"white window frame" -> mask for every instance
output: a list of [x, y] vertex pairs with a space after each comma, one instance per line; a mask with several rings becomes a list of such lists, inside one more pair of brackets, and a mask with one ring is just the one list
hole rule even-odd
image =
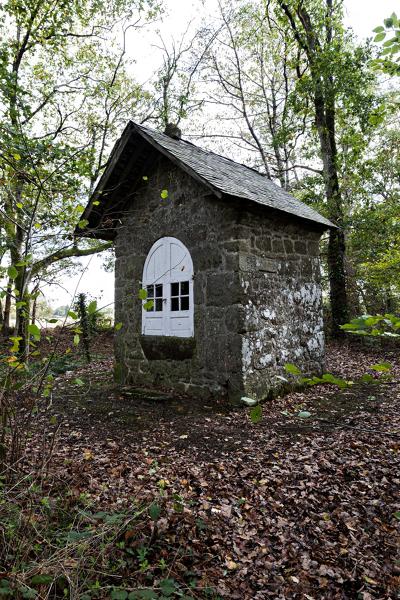
[[[147, 299], [142, 304], [142, 335], [149, 335], [187, 337], [194, 337], [194, 289], [193, 281], [194, 277], [193, 264], [189, 251], [181, 241], [173, 237], [163, 237], [156, 241], [151, 248], [146, 258], [143, 271], [142, 286], [145, 290], [150, 285], [162, 284], [163, 311], [149, 311], [144, 308]], [[180, 284], [187, 281], [189, 285], [188, 295], [189, 299], [189, 310], [171, 310], [172, 283]], [[173, 245], [180, 256], [176, 264], [170, 264], [175, 261], [171, 257]], [[157, 273], [153, 276], [148, 273], [153, 270]], [[156, 261], [156, 268], [150, 261]]]

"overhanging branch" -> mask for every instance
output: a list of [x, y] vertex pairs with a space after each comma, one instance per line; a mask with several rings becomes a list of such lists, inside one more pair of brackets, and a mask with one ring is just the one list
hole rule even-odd
[[93, 247], [87, 248], [79, 248], [75, 246], [63, 248], [36, 262], [32, 265], [31, 276], [35, 275], [52, 264], [56, 262], [67, 258], [88, 256], [94, 254], [99, 253], [112, 247], [112, 242], [104, 242]]

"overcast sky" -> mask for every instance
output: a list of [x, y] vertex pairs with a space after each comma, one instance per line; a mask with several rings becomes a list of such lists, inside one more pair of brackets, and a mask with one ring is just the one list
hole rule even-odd
[[[173, 37], [179, 40], [179, 35], [185, 30], [189, 21], [197, 21], [213, 12], [217, 6], [217, 0], [165, 0], [166, 14], [162, 22], [155, 24], [146, 33], [134, 34], [129, 40], [128, 48], [130, 56], [136, 60], [135, 73], [139, 81], [144, 82], [149, 79], [159, 64], [160, 56], [154, 46], [157, 42], [156, 31], [160, 30], [166, 42]], [[113, 302], [114, 294], [114, 275], [103, 271], [101, 267], [102, 261], [101, 257], [94, 256], [90, 259], [80, 261], [86, 272], [73, 278], [62, 281], [63, 289], [55, 288], [51, 290], [45, 290], [47, 300], [54, 306], [69, 303], [70, 297], [66, 290], [72, 295], [76, 290], [87, 292], [101, 300], [99, 305], [105, 305]], [[400, 0], [345, 0], [346, 25], [352, 28], [360, 39], [364, 39], [373, 35], [372, 30], [393, 12], [400, 13]]]

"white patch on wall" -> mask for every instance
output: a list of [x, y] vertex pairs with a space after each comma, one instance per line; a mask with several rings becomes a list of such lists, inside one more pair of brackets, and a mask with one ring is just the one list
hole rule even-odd
[[307, 343], [307, 347], [310, 352], [317, 350], [321, 347], [320, 346], [318, 339], [316, 337], [312, 337]]
[[243, 374], [248, 394], [257, 396], [257, 389], [259, 385], [277, 374], [284, 375], [284, 364], [291, 362], [297, 364], [301, 370], [307, 369], [308, 362], [317, 360], [322, 357], [324, 344], [323, 325], [320, 308], [322, 296], [320, 286], [311, 279], [305, 282], [297, 277], [289, 276], [279, 281], [275, 279], [263, 280], [258, 275], [256, 282], [249, 273], [248, 278], [242, 277], [242, 287], [246, 293], [251, 293], [251, 300], [248, 299], [245, 305], [245, 316], [246, 332], [242, 338]]
[[267, 320], [272, 320], [276, 319], [276, 311], [272, 309], [264, 308], [261, 312], [262, 317]]
[[241, 284], [243, 288], [245, 293], [247, 293], [248, 290], [250, 285], [250, 282], [242, 279]]
[[274, 362], [274, 358], [272, 354], [264, 354], [266, 355], [261, 355], [258, 360], [258, 362], [262, 367], [266, 367], [270, 365]]
[[242, 341], [242, 365], [243, 371], [245, 371], [250, 368], [251, 364], [252, 354], [251, 346], [250, 345], [250, 341], [248, 338], [244, 337]]

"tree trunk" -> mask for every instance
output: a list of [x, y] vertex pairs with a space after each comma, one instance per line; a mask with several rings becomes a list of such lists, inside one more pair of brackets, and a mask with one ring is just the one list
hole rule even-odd
[[363, 314], [362, 302], [363, 300], [362, 292], [358, 283], [356, 270], [353, 262], [346, 257], [346, 269], [347, 289], [349, 310], [349, 314], [350, 318], [351, 318], [357, 315]]
[[395, 313], [396, 311], [396, 306], [397, 304], [395, 299], [393, 296], [392, 291], [389, 286], [384, 288], [385, 306], [385, 312], [390, 313]]
[[[328, 271], [330, 286], [330, 298], [332, 319], [331, 330], [333, 337], [340, 337], [344, 332], [340, 329], [340, 325], [346, 323], [348, 319], [348, 307], [346, 283], [345, 258], [345, 237], [343, 229], [343, 205], [340, 188], [337, 165], [337, 151], [335, 133], [335, 123], [336, 119], [335, 108], [335, 88], [329, 69], [321, 71], [320, 58], [322, 46], [316, 34], [310, 15], [301, 3], [296, 7], [296, 13], [301, 25], [297, 26], [294, 14], [286, 2], [279, 0], [279, 4], [286, 15], [299, 47], [307, 56], [313, 88], [312, 94], [315, 114], [315, 123], [319, 138], [321, 159], [323, 163], [323, 174], [328, 213], [328, 217], [339, 228], [330, 231], [328, 250]], [[332, 0], [326, 0], [325, 33], [327, 46], [332, 43], [332, 19], [333, 9]]]
[[17, 309], [16, 336], [20, 337], [19, 348], [18, 355], [21, 362], [27, 362], [29, 353], [29, 336], [28, 327], [30, 320], [30, 301], [29, 294], [25, 294], [22, 296], [22, 300], [25, 304], [21, 308]]
[[12, 292], [12, 282], [9, 278], [5, 298], [5, 302], [3, 316], [3, 331], [7, 334], [9, 333], [11, 328], [10, 325], [11, 310]]
[[347, 322], [349, 317], [345, 269], [345, 237], [342, 229], [330, 230], [328, 249], [328, 262], [330, 289], [330, 298], [332, 318], [332, 335], [337, 338], [343, 333], [339, 326]]
[[21, 362], [26, 362], [29, 354], [29, 338], [28, 327], [30, 320], [30, 303], [29, 284], [30, 274], [26, 271], [26, 267], [23, 267], [19, 272], [14, 282], [15, 288], [19, 292], [18, 297], [18, 302], [16, 308], [16, 316], [15, 335], [21, 338], [19, 345], [18, 355]]
[[89, 325], [87, 308], [86, 303], [86, 296], [84, 293], [80, 293], [78, 297], [78, 310], [80, 319], [80, 323], [82, 331], [82, 341], [86, 359], [89, 364], [91, 362], [90, 347], [90, 342]]
[[339, 326], [348, 321], [348, 307], [345, 262], [345, 237], [343, 229], [343, 210], [336, 163], [336, 146], [334, 139], [333, 123], [328, 124], [326, 116], [325, 102], [317, 93], [315, 99], [316, 125], [319, 133], [321, 156], [323, 163], [323, 172], [328, 212], [329, 219], [336, 225], [338, 229], [331, 229], [329, 234], [328, 253], [328, 272], [330, 287], [330, 298], [332, 319], [331, 332], [334, 337], [338, 337], [343, 333]]
[[37, 299], [36, 295], [35, 297], [32, 306], [31, 317], [31, 321], [32, 325], [35, 325], [36, 321], [37, 300]]

